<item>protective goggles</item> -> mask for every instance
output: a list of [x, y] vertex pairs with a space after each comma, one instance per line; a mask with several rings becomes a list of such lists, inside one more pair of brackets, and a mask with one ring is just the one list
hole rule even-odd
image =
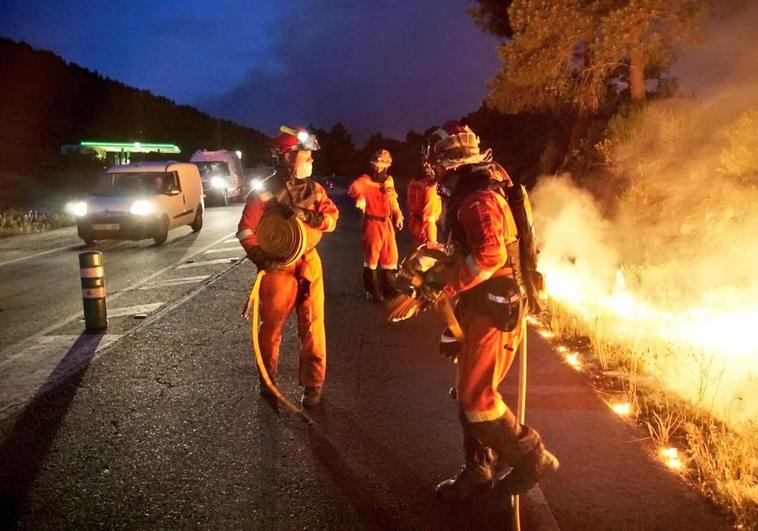
[[315, 151], [320, 149], [320, 146], [317, 137], [305, 130], [298, 130], [285, 126], [280, 126], [280, 132], [294, 136], [298, 141], [298, 149], [301, 150]]

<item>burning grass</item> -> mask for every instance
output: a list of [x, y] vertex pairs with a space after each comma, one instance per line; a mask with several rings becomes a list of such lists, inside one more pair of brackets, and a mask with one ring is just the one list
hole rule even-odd
[[606, 330], [602, 318], [579, 315], [560, 303], [550, 300], [546, 323], [559, 342], [571, 346], [563, 351], [579, 350], [585, 362], [583, 370], [593, 373], [593, 379], [601, 392], [610, 397], [609, 406], [620, 415], [631, 419], [646, 432], [650, 442], [651, 452], [673, 471], [680, 474], [718, 506], [732, 515], [738, 525], [751, 529], [758, 520], [758, 424], [752, 419], [744, 419], [737, 425], [731, 426], [711, 413], [708, 406], [708, 371], [700, 371], [701, 384], [693, 395], [695, 400], [684, 400], [676, 394], [665, 389], [650, 372], [658, 357], [682, 356], [675, 351], [659, 352], [653, 347], [637, 342], [622, 344]]

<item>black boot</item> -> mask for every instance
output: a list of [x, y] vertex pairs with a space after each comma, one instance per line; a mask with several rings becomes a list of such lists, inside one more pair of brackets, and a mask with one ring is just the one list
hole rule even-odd
[[442, 501], [449, 502], [460, 501], [473, 495], [481, 494], [489, 490], [492, 486], [493, 478], [490, 465], [493, 460], [493, 453], [490, 449], [483, 446], [473, 433], [463, 411], [459, 411], [459, 420], [463, 429], [465, 464], [454, 478], [444, 480], [436, 486], [436, 494]]
[[364, 287], [366, 291], [367, 297], [370, 301], [377, 303], [383, 302], [384, 298], [379, 288], [379, 275], [378, 270], [365, 267], [363, 269], [363, 277]]
[[389, 299], [394, 297], [399, 294], [395, 286], [395, 281], [397, 269], [381, 269], [381, 287], [382, 293], [384, 297]]
[[559, 461], [553, 454], [546, 450], [537, 431], [533, 429], [518, 423], [512, 412], [508, 409], [505, 414], [496, 420], [483, 422], [470, 423], [472, 434], [484, 445], [493, 449], [500, 468], [507, 463], [513, 467], [509, 473], [497, 481], [494, 489], [496, 496], [508, 496], [525, 492], [537, 483], [539, 479], [558, 470], [559, 466]]

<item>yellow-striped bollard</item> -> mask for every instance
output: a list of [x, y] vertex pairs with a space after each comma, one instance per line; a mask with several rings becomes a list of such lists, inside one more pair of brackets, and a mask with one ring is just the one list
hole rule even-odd
[[103, 254], [98, 251], [87, 251], [79, 254], [79, 261], [85, 325], [85, 330], [101, 330], [107, 328], [107, 315], [106, 294], [104, 281]]

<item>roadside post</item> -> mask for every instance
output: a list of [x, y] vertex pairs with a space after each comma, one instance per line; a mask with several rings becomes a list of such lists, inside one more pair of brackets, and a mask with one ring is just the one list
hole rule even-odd
[[103, 256], [102, 252], [96, 251], [88, 251], [79, 254], [79, 260], [85, 327], [88, 331], [101, 330], [107, 328], [107, 309], [104, 279]]

